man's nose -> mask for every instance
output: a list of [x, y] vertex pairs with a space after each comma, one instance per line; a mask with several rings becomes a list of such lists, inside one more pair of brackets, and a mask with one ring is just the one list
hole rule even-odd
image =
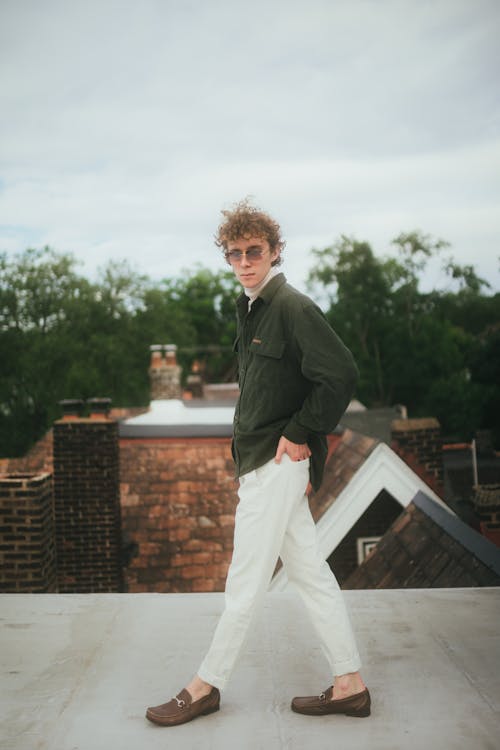
[[243, 266], [247, 267], [251, 265], [250, 261], [247, 258], [247, 257], [246, 253], [243, 253], [241, 258], [240, 265]]

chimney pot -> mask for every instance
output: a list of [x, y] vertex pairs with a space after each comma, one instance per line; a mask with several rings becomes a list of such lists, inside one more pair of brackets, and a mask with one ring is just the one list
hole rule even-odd
[[83, 411], [84, 405], [84, 401], [81, 399], [64, 399], [58, 402], [63, 412], [63, 419], [76, 419], [81, 417]]
[[151, 345], [150, 348], [151, 356], [150, 367], [154, 369], [162, 367], [163, 363], [163, 353], [162, 355], [163, 345]]
[[95, 397], [87, 399], [87, 403], [90, 409], [90, 418], [102, 418], [108, 416], [112, 400], [111, 398], [105, 397]]
[[164, 346], [165, 355], [166, 361], [167, 366], [173, 366], [177, 365], [176, 354], [177, 350], [177, 346], [173, 344], [169, 344]]

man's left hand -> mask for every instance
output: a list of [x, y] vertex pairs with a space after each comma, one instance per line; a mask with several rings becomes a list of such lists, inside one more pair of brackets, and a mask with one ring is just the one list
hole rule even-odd
[[290, 441], [285, 437], [281, 436], [278, 445], [275, 457], [275, 463], [280, 463], [282, 456], [286, 453], [292, 461], [299, 461], [307, 459], [311, 456], [311, 452], [307, 443], [301, 444], [296, 444]]

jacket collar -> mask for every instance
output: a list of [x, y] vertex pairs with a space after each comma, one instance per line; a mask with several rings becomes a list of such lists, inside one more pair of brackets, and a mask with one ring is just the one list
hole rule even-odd
[[271, 279], [262, 290], [258, 296], [267, 304], [271, 301], [277, 291], [286, 281], [285, 275], [281, 272]]
[[[281, 272], [272, 278], [261, 291], [257, 299], [253, 304], [258, 300], [261, 299], [264, 303], [269, 304], [276, 293], [281, 286], [286, 283], [286, 276]], [[236, 300], [237, 307], [239, 311], [244, 313], [247, 311], [249, 298], [243, 293], [241, 293]]]

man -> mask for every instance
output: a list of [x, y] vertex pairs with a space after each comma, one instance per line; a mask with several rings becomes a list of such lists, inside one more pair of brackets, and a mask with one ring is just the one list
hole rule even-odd
[[307, 609], [334, 676], [333, 685], [320, 695], [293, 699], [292, 711], [312, 715], [340, 713], [359, 717], [370, 715], [370, 696], [359, 672], [360, 662], [343, 597], [329, 567], [318, 551], [315, 525], [309, 510], [306, 492], [309, 482], [318, 490], [326, 457], [326, 435], [334, 429], [350, 400], [358, 374], [352, 356], [328, 324], [318, 306], [288, 285], [279, 268], [283, 246], [279, 226], [271, 217], [244, 201], [224, 214], [215, 239], [244, 289], [237, 301], [238, 333], [235, 345], [238, 354], [240, 394], [235, 412], [232, 449], [239, 483], [239, 501], [235, 516], [234, 551], [226, 582], [225, 607], [206, 656], [194, 678], [173, 700], [147, 710], [146, 717], [154, 723], [170, 726], [219, 710], [221, 689], [225, 687], [249, 629], [252, 614], [263, 599], [279, 556]]

